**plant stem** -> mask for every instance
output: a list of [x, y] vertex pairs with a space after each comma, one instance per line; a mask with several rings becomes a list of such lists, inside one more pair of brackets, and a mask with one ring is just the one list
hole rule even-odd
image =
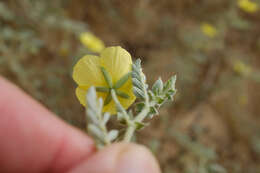
[[[121, 104], [118, 99], [116, 95], [116, 93], [114, 89], [112, 89], [111, 92], [112, 97], [116, 105], [120, 111], [122, 113], [123, 113], [125, 121], [126, 121], [128, 126], [126, 131], [124, 137], [123, 141], [126, 142], [130, 142], [133, 135], [137, 127], [135, 123], [137, 122], [140, 123], [142, 122], [149, 112], [150, 105], [149, 104], [148, 99], [145, 102], [145, 107], [143, 109], [134, 119], [130, 119], [129, 116], [126, 111]], [[146, 97], [148, 98], [148, 96]]]
[[128, 126], [123, 139], [124, 142], [131, 142], [132, 137], [136, 129], [136, 127], [134, 126]]
[[141, 123], [147, 115], [149, 112], [149, 106], [147, 106], [141, 111], [142, 112], [138, 114], [134, 120], [130, 120], [133, 122], [128, 127], [125, 134], [123, 141], [126, 142], [130, 142], [133, 135], [137, 127], [136, 126], [134, 123], [134, 122], [138, 122]]
[[112, 89], [111, 92], [112, 97], [117, 107], [120, 111], [122, 114], [123, 112], [124, 117], [127, 122], [130, 121], [128, 114], [119, 101], [116, 95], [116, 93], [114, 89]]

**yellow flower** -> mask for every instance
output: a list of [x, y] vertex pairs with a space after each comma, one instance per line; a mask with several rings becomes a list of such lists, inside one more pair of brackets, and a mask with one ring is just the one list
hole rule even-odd
[[252, 70], [251, 70], [250, 66], [246, 65], [246, 64], [239, 60], [240, 61], [235, 62], [233, 66], [233, 70], [238, 74], [242, 76], [249, 76]]
[[207, 23], [203, 23], [201, 26], [201, 29], [204, 34], [209, 37], [214, 38], [217, 34], [217, 29], [213, 26]]
[[249, 0], [239, 0], [238, 2], [238, 6], [243, 10], [246, 12], [251, 13], [255, 13], [259, 8], [258, 4]]
[[104, 42], [91, 33], [89, 32], [83, 32], [85, 33], [81, 33], [79, 37], [82, 44], [86, 46], [89, 50], [97, 53], [101, 52], [105, 47]]
[[[131, 56], [126, 50], [118, 46], [116, 47], [110, 47], [106, 48], [100, 53], [100, 57], [92, 55], [87, 55], [82, 58], [78, 61], [74, 67], [73, 74], [73, 79], [77, 82], [78, 86], [76, 90], [76, 95], [82, 105], [86, 106], [86, 95], [87, 91], [91, 86], [95, 86], [97, 90], [97, 95], [105, 100], [103, 112], [109, 112], [112, 114], [116, 114], [116, 107], [114, 102], [111, 98], [110, 91], [113, 88], [116, 92], [119, 100], [122, 106], [126, 109], [134, 102], [136, 98], [132, 90], [133, 88], [131, 76], [132, 61]], [[126, 80], [121, 80], [124, 78]]]

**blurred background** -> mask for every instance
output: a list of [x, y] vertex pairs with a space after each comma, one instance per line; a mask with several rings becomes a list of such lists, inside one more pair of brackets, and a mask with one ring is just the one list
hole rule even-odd
[[96, 47], [119, 45], [128, 50], [134, 59], [141, 58], [150, 85], [160, 76], [164, 81], [174, 74], [178, 76], [177, 85], [178, 93], [173, 104], [169, 104], [160, 110], [160, 115], [154, 118], [151, 125], [138, 133], [136, 140], [149, 147], [159, 160], [163, 173], [260, 173], [260, 34], [260, 0], [134, 0], [129, 1], [116, 0], [0, 0], [0, 74], [19, 86], [32, 96], [67, 122], [84, 130], [85, 126], [84, 108], [80, 105], [75, 95], [76, 85], [72, 79], [72, 69], [75, 62], [85, 54], [100, 51]]

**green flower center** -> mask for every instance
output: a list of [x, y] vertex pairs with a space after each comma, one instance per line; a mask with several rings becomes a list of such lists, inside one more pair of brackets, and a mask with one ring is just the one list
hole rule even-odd
[[127, 81], [131, 76], [131, 72], [128, 73], [123, 76], [113, 85], [112, 79], [110, 75], [107, 70], [103, 67], [101, 67], [101, 71], [108, 86], [109, 87], [96, 87], [96, 91], [99, 92], [107, 93], [107, 95], [104, 102], [104, 105], [106, 105], [110, 103], [112, 99], [111, 91], [114, 90], [117, 96], [125, 99], [129, 99], [131, 97], [128, 94], [124, 92], [119, 90]]

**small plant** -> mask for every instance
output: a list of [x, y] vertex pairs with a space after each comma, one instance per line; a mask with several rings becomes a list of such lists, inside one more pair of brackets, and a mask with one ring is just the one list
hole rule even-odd
[[102, 51], [105, 47], [105, 45], [103, 41], [90, 32], [85, 32], [81, 33], [79, 37], [82, 44], [91, 51], [94, 52], [98, 53]]
[[217, 31], [216, 27], [215, 27], [212, 25], [207, 23], [203, 23], [202, 25], [201, 23], [201, 29], [203, 33], [207, 36], [211, 38], [213, 38], [217, 35], [218, 31]]
[[[119, 141], [130, 142], [133, 136], [135, 131], [149, 125], [144, 121], [153, 118], [153, 116], [158, 114], [159, 109], [166, 101], [172, 101], [176, 91], [175, 86], [176, 76], [171, 77], [165, 84], [159, 77], [150, 90], [146, 81], [146, 77], [142, 71], [141, 60], [139, 59], [132, 63], [131, 55], [121, 47], [108, 47], [101, 51], [100, 57], [92, 55], [87, 55], [78, 61], [74, 68], [73, 74], [73, 78], [78, 85], [76, 92], [77, 97], [82, 105], [86, 106], [87, 128], [89, 134], [93, 136], [98, 147], [102, 148], [103, 146], [108, 145], [115, 141]], [[117, 122], [121, 124], [123, 128], [109, 130], [107, 124], [110, 119], [115, 114]], [[128, 110], [127, 110], [136, 100], [138, 101]]]
[[256, 3], [250, 0], [239, 0], [238, 2], [238, 6], [244, 11], [248, 13], [256, 13], [259, 9], [259, 5]]

